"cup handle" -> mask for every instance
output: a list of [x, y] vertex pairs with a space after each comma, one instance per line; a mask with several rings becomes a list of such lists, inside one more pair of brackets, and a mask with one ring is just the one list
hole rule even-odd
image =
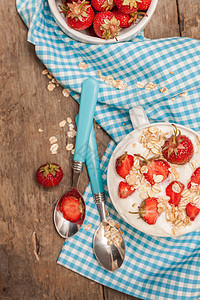
[[134, 129], [137, 129], [150, 124], [150, 123], [146, 114], [142, 106], [134, 106], [133, 108], [129, 110], [129, 113], [132, 124]]

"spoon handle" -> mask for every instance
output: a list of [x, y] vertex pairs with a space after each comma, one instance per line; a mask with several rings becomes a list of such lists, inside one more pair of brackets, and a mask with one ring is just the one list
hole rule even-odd
[[96, 80], [92, 78], [88, 78], [83, 82], [82, 87], [80, 103], [79, 112], [79, 119], [77, 129], [77, 133], [75, 147], [74, 161], [76, 162], [80, 162], [84, 163], [85, 161], [89, 137], [92, 125], [97, 99], [99, 89], [99, 85], [97, 81]]

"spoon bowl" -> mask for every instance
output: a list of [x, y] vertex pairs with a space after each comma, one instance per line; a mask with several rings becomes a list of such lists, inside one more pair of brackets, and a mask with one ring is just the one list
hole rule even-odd
[[100, 224], [96, 231], [94, 235], [93, 244], [93, 250], [96, 257], [98, 261], [106, 270], [111, 271], [115, 271], [120, 268], [125, 258], [125, 243], [120, 231], [109, 223], [106, 218], [105, 207], [105, 196], [100, 166], [98, 152], [95, 135], [93, 126], [90, 135], [87, 153], [86, 159], [86, 163], [88, 172], [90, 179], [94, 200], [97, 206], [100, 217]]
[[[78, 183], [79, 177], [83, 169], [86, 157], [86, 152], [91, 129], [96, 105], [98, 92], [99, 88], [98, 82], [92, 78], [88, 78], [83, 82], [82, 87], [80, 103], [79, 114], [79, 123], [77, 126], [77, 133], [76, 138], [74, 158], [72, 168], [73, 172], [72, 179], [72, 187], [66, 192], [63, 195], [57, 202], [54, 211], [54, 224], [57, 231], [60, 236], [66, 239], [72, 236], [78, 232], [82, 225], [84, 221], [86, 208], [84, 200], [82, 196], [77, 187]], [[64, 218], [63, 214], [61, 210], [61, 204], [64, 199], [69, 196], [73, 196], [78, 200], [81, 207], [81, 215], [80, 219], [75, 222], [72, 222]]]

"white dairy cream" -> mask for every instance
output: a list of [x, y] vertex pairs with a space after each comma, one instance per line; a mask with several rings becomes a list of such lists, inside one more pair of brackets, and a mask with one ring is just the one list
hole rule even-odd
[[[124, 199], [120, 198], [118, 195], [118, 186], [120, 181], [125, 181], [116, 173], [115, 166], [116, 159], [126, 151], [130, 154], [139, 154], [145, 156], [147, 151], [139, 141], [139, 139], [143, 134], [143, 129], [155, 126], [164, 133], [169, 132], [168, 137], [173, 133], [173, 127], [168, 123], [155, 123], [133, 131], [124, 138], [117, 146], [111, 157], [108, 167], [107, 181], [109, 194], [112, 202], [118, 212], [125, 221], [137, 229], [147, 234], [152, 235], [165, 237], [168, 236], [175, 236], [172, 232], [172, 224], [166, 220], [165, 212], [162, 212], [158, 218], [156, 224], [150, 225], [136, 215], [130, 214], [129, 211], [138, 211], [138, 207], [143, 200], [140, 196], [139, 190], [137, 190], [131, 195]], [[194, 154], [190, 162], [185, 165], [181, 166], [169, 164], [172, 166], [177, 166], [180, 176], [177, 180], [181, 182], [185, 185], [185, 189], [187, 189], [187, 183], [195, 169], [191, 166], [191, 162], [195, 163], [196, 167], [200, 167], [200, 147], [197, 143], [198, 138], [200, 141], [199, 135], [192, 130], [180, 125], [176, 125], [178, 129], [180, 129], [182, 134], [188, 136], [192, 141], [194, 148]], [[182, 235], [197, 229], [200, 225], [200, 213], [193, 222], [192, 220], [187, 226], [180, 229], [175, 235]], [[165, 181], [159, 184], [161, 192], [153, 197], [166, 195], [165, 190], [167, 186], [172, 180], [168, 177]], [[131, 206], [135, 203], [137, 204], [133, 207]]]

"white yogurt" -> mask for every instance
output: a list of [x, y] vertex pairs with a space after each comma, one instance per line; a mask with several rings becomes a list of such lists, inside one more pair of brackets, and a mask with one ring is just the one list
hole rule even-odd
[[[169, 132], [169, 137], [173, 132], [173, 127], [168, 123], [155, 123], [133, 131], [124, 138], [117, 146], [113, 153], [108, 166], [108, 172], [107, 179], [109, 195], [113, 204], [118, 212], [125, 221], [137, 229], [147, 234], [152, 235], [165, 237], [168, 236], [173, 236], [171, 223], [166, 220], [165, 212], [161, 213], [157, 220], [156, 224], [150, 225], [136, 215], [130, 214], [129, 211], [138, 211], [138, 207], [143, 200], [140, 196], [139, 190], [137, 190], [127, 198], [123, 199], [118, 196], [118, 188], [119, 182], [124, 180], [116, 173], [115, 166], [116, 159], [126, 151], [130, 154], [134, 155], [135, 154], [145, 155], [147, 150], [139, 141], [140, 136], [143, 134], [143, 129], [155, 126], [164, 133]], [[197, 141], [199, 135], [192, 130], [180, 125], [175, 124], [179, 130], [180, 129], [182, 134], [188, 136], [192, 141], [194, 148], [194, 154], [190, 162], [195, 162], [197, 168], [200, 166], [200, 145], [198, 150]], [[180, 176], [177, 180], [181, 182], [185, 185], [185, 189], [187, 189], [187, 183], [195, 169], [188, 162], [186, 165], [178, 166], [178, 170]], [[196, 229], [200, 226], [200, 213], [194, 221], [190, 222], [187, 226], [182, 228], [176, 235], [180, 235], [188, 233]], [[153, 197], [166, 195], [165, 190], [167, 186], [172, 180], [168, 177], [165, 181], [159, 184], [161, 192]], [[133, 209], [132, 206], [135, 202], [136, 204]], [[132, 146], [136, 143], [135, 147]]]

